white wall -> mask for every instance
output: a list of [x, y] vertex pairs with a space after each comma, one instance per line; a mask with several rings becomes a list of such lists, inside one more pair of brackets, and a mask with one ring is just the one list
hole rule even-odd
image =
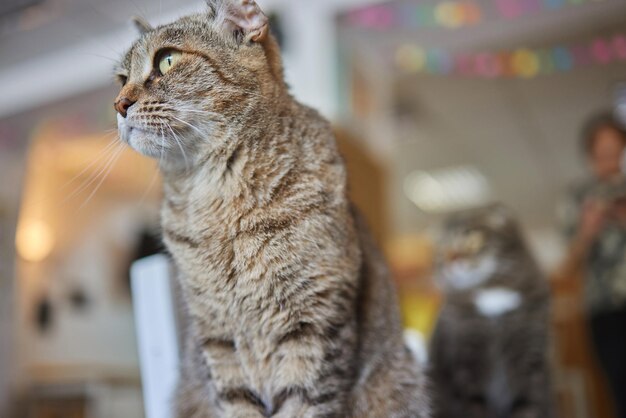
[[579, 138], [580, 127], [593, 111], [611, 106], [612, 96], [611, 87], [615, 81], [626, 78], [626, 65], [618, 64], [580, 69], [571, 72], [539, 77], [531, 80], [488, 80], [441, 76], [427, 76], [410, 78], [398, 84], [398, 91], [404, 91], [415, 104], [412, 127], [406, 129], [398, 140], [394, 169], [394, 210], [392, 214], [396, 230], [403, 231], [413, 227], [421, 228], [427, 220], [404, 195], [401, 181], [414, 169], [428, 170], [465, 164], [475, 165], [484, 173], [492, 185], [497, 198], [512, 206], [530, 229], [541, 229], [555, 227], [557, 206], [570, 182], [585, 174], [585, 162], [580, 153]]

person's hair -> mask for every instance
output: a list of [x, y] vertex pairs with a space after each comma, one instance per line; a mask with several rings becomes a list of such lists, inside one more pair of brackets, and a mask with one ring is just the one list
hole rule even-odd
[[585, 156], [589, 156], [593, 149], [599, 132], [604, 129], [611, 129], [619, 133], [622, 142], [626, 147], [626, 127], [620, 123], [611, 111], [604, 111], [591, 116], [583, 126], [581, 134], [581, 148]]

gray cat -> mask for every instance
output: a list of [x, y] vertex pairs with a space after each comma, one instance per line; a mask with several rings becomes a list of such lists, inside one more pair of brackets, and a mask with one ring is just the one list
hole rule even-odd
[[430, 373], [432, 377], [435, 417], [444, 418], [548, 418], [553, 416], [551, 394], [549, 364], [547, 359], [549, 296], [547, 284], [526, 247], [517, 224], [507, 210], [498, 204], [486, 208], [459, 213], [450, 217], [445, 224], [437, 259], [437, 278], [444, 290], [446, 299], [432, 340]]

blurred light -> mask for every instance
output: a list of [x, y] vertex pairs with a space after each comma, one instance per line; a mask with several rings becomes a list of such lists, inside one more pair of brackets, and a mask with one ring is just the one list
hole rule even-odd
[[557, 9], [563, 6], [564, 5], [566, 0], [546, 0], [545, 5], [546, 3], [547, 8], [553, 9]]
[[396, 52], [396, 63], [399, 69], [408, 73], [417, 73], [424, 69], [426, 62], [426, 53], [422, 48], [408, 44], [400, 46]]
[[461, 4], [463, 11], [464, 19], [468, 24], [472, 25], [476, 24], [480, 22], [482, 18], [482, 12], [480, 8], [476, 3], [467, 1]]
[[404, 190], [406, 195], [420, 210], [430, 213], [439, 213], [472, 208], [484, 205], [491, 200], [491, 191], [486, 178], [475, 167], [462, 166], [453, 168], [438, 170], [430, 172], [416, 171], [408, 175], [404, 182]]
[[457, 70], [460, 74], [466, 76], [470, 76], [474, 74], [475, 70], [474, 60], [473, 60], [471, 55], [465, 54], [460, 54], [455, 57], [454, 63]]
[[480, 75], [485, 77], [490, 78], [496, 77], [501, 74], [502, 70], [502, 66], [499, 59], [497, 55], [488, 53], [479, 53], [475, 58], [475, 66], [476, 72]]
[[603, 64], [606, 64], [612, 61], [613, 57], [610, 45], [603, 39], [596, 39], [592, 44], [591, 49], [591, 53], [595, 60]]
[[567, 6], [603, 1], [605, 0], [495, 0], [491, 2], [478, 2], [474, 0], [444, 0], [429, 2], [425, 4], [413, 4], [418, 2], [380, 5], [370, 6], [347, 13], [349, 23], [366, 28], [377, 30], [388, 30], [400, 26], [407, 28], [431, 27], [436, 26], [443, 28], [452, 29], [479, 24], [484, 16], [495, 16], [509, 20], [539, 14], [545, 11], [552, 11]]
[[450, 74], [454, 69], [455, 64], [452, 57], [446, 51], [439, 49], [430, 49], [426, 54], [426, 65], [428, 70], [433, 73], [438, 74]]
[[613, 49], [615, 54], [618, 58], [623, 60], [626, 59], [626, 36], [622, 35], [617, 35], [612, 39], [612, 43]]
[[418, 17], [418, 21], [424, 26], [428, 27], [430, 26], [434, 26], [436, 22], [436, 19], [434, 15], [435, 9], [430, 5], [425, 4], [417, 5], [416, 13]]
[[351, 17], [351, 20], [360, 26], [383, 30], [388, 28], [394, 25], [394, 14], [393, 9], [385, 6], [374, 6], [354, 12]]
[[52, 230], [49, 225], [42, 221], [36, 220], [25, 220], [19, 224], [16, 239], [16, 246], [18, 254], [25, 260], [29, 262], [40, 262], [50, 255], [54, 247], [54, 236]]
[[537, 56], [533, 51], [526, 49], [520, 49], [513, 54], [512, 59], [512, 66], [515, 73], [520, 76], [525, 78], [529, 78], [534, 77], [538, 73], [540, 68], [540, 64], [539, 60]]
[[562, 71], [567, 71], [573, 68], [573, 58], [569, 50], [563, 47], [558, 47], [553, 49], [552, 54], [553, 55], [556, 67], [557, 68]]
[[522, 11], [518, 0], [496, 0], [497, 7], [501, 15], [505, 18], [513, 18], [517, 17], [522, 14]]
[[555, 64], [553, 56], [550, 50], [542, 49], [537, 52], [540, 64], [540, 69], [543, 74], [550, 74], [554, 72], [555, 68]]
[[436, 7], [435, 12], [435, 16], [438, 23], [442, 26], [450, 28], [456, 28], [462, 25], [464, 20], [464, 9], [458, 4], [455, 2], [445, 1], [440, 3]]

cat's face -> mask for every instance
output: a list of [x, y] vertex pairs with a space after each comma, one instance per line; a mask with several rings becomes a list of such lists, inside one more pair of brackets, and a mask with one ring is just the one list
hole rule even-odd
[[437, 254], [437, 262], [438, 278], [443, 286], [447, 289], [460, 291], [475, 288], [487, 282], [506, 261], [508, 253], [518, 246], [520, 238], [516, 224], [506, 209], [499, 205], [495, 205], [486, 208], [459, 213], [450, 217], [445, 224]]
[[120, 138], [140, 153], [166, 162], [183, 161], [189, 165], [200, 155], [217, 147], [215, 130], [227, 129], [228, 125], [247, 109], [251, 100], [258, 100], [263, 84], [268, 82], [270, 69], [261, 43], [267, 36], [267, 19], [252, 0], [211, 0], [207, 13], [184, 17], [170, 24], [156, 28], [141, 24], [141, 35], [116, 67], [116, 75], [122, 87], [115, 103]]

